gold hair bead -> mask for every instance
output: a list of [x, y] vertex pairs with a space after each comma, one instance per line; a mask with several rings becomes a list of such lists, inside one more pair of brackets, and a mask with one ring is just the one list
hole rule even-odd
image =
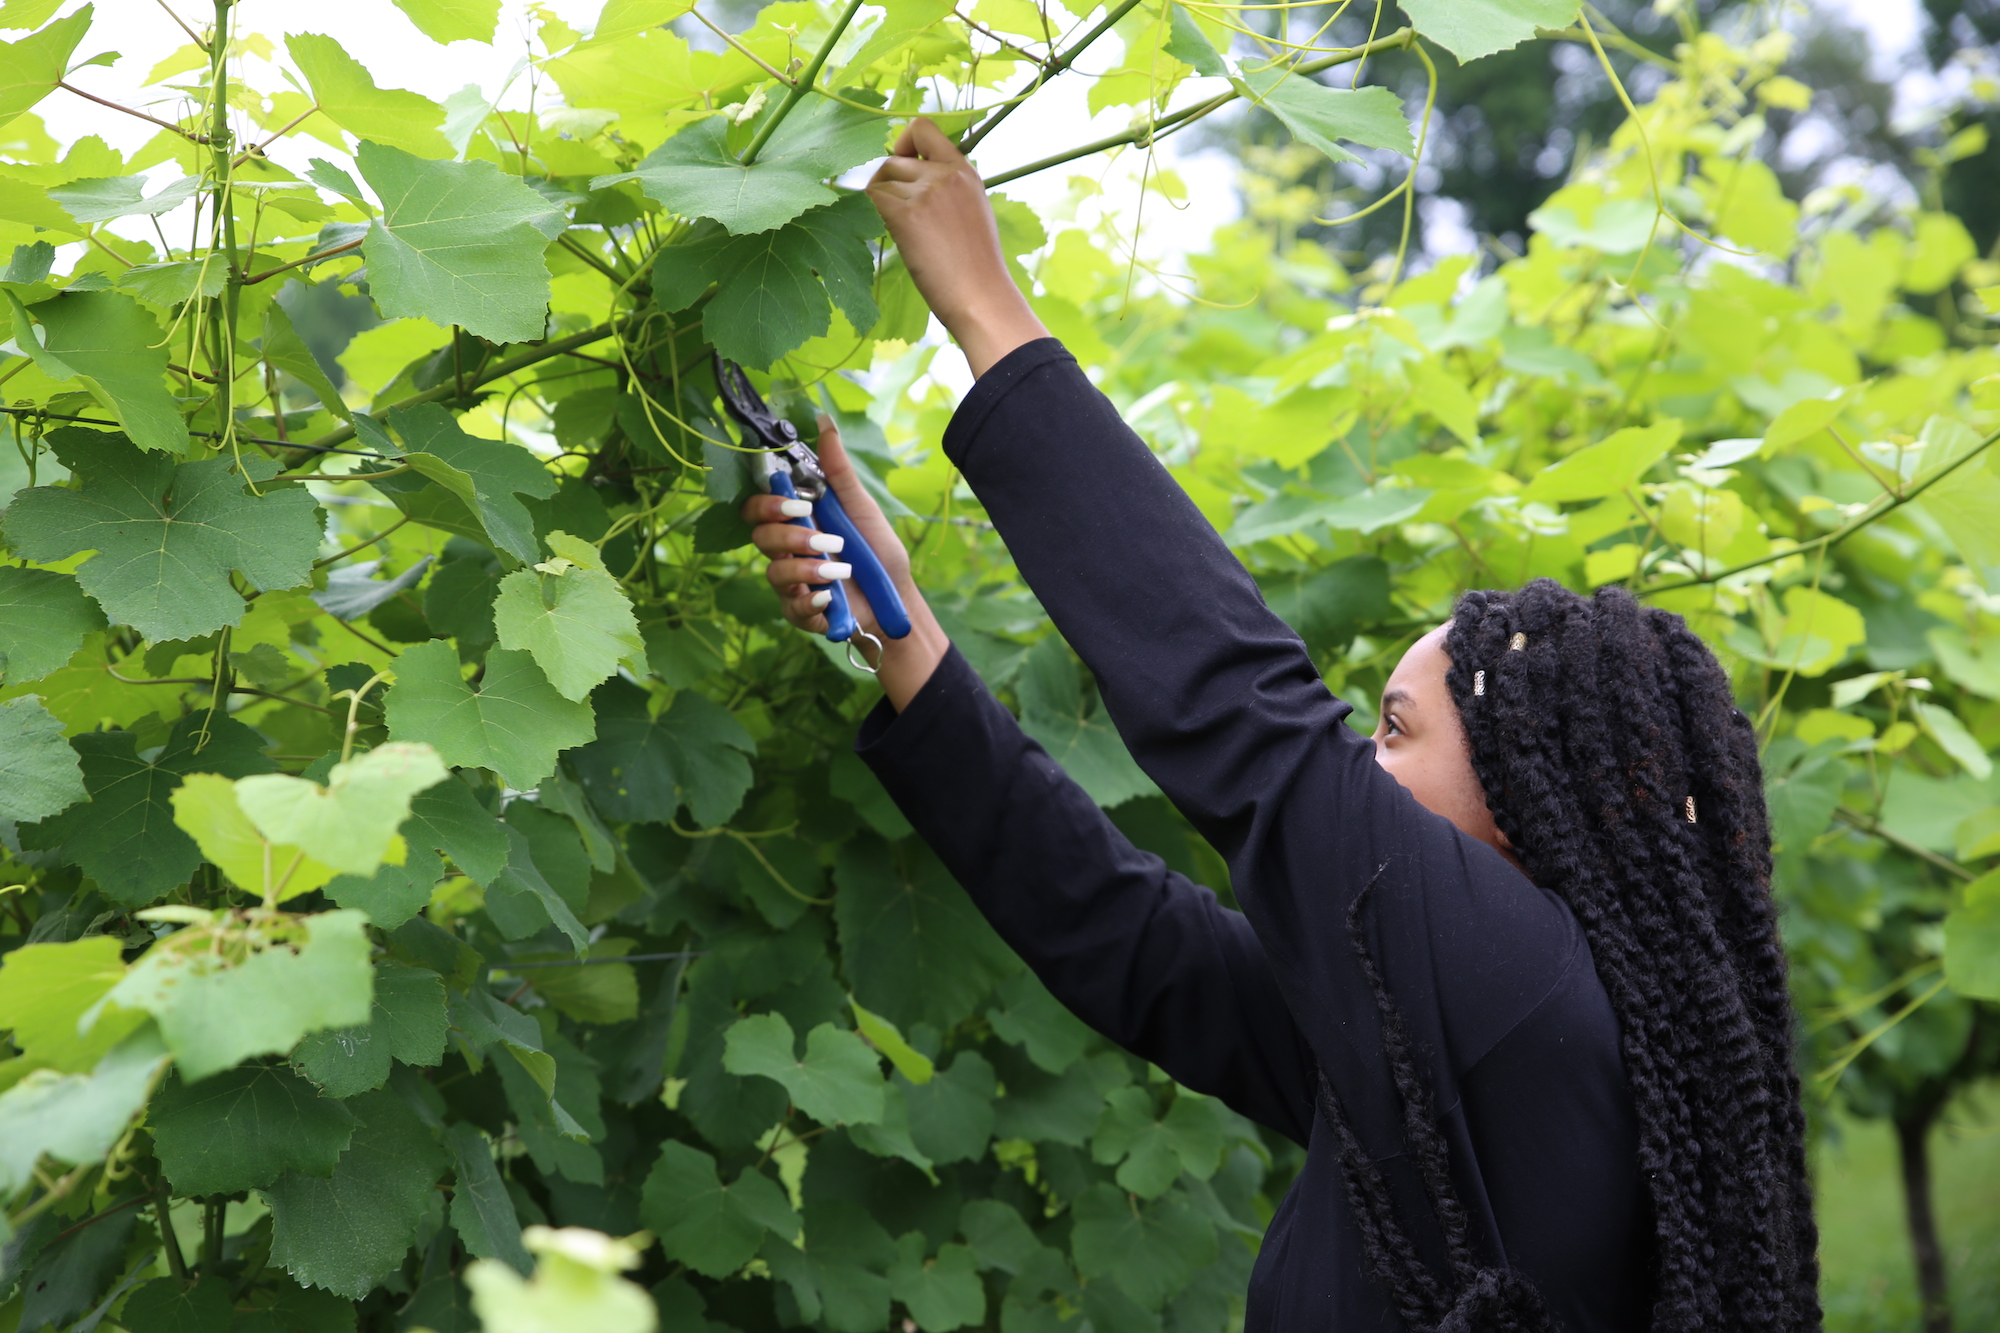
[[1695, 798], [1690, 793], [1685, 800], [1685, 810], [1687, 821], [1692, 824], [1697, 822], [1697, 810]]
[[1485, 686], [1486, 672], [1482, 669], [1475, 672], [1473, 684], [1473, 692], [1476, 697], [1483, 697], [1485, 693]]
[[1520, 651], [1525, 649], [1527, 638], [1524, 632], [1515, 632], [1512, 637], [1509, 646], [1509, 651]]

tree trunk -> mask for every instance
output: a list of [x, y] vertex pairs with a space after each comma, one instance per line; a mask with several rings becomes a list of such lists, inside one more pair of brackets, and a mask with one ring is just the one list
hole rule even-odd
[[1895, 1124], [1899, 1146], [1908, 1224], [1918, 1285], [1922, 1301], [1924, 1333], [1951, 1333], [1952, 1320], [1942, 1248], [1938, 1236], [1933, 1205], [1927, 1139], [1937, 1117], [1937, 1108], [1927, 1107], [1897, 1118]]

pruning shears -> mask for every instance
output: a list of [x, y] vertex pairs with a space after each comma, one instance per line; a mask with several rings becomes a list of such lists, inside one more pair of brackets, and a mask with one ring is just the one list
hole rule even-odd
[[[880, 628], [892, 639], [903, 639], [912, 629], [907, 610], [881, 562], [852, 521], [826, 479], [814, 450], [800, 439], [794, 424], [771, 410], [739, 366], [716, 353], [715, 374], [725, 408], [744, 430], [744, 446], [762, 451], [763, 461], [759, 489], [788, 498], [804, 499], [813, 506], [812, 516], [788, 520], [791, 524], [840, 536], [845, 542], [841, 557], [852, 566], [852, 578], [874, 611]], [[828, 641], [850, 644], [856, 635], [875, 643], [879, 655], [883, 644], [858, 626], [841, 583], [812, 585], [815, 591], [831, 590], [831, 601], [825, 609]]]

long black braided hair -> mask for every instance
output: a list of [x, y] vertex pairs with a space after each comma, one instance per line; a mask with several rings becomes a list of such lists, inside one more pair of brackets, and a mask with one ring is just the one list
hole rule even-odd
[[[1713, 655], [1677, 615], [1644, 607], [1622, 589], [1604, 588], [1588, 599], [1539, 579], [1515, 593], [1475, 591], [1462, 596], [1446, 635], [1447, 679], [1490, 810], [1533, 881], [1562, 895], [1586, 933], [1597, 972], [1617, 1014], [1639, 1129], [1640, 1166], [1650, 1189], [1656, 1247], [1651, 1333], [1802, 1333], [1820, 1328], [1816, 1229], [1812, 1216], [1786, 966], [1770, 890], [1770, 841], [1755, 737]], [[1349, 910], [1350, 941], [1382, 1013], [1385, 1049], [1402, 1104], [1405, 1140], [1446, 1243], [1447, 1275], [1425, 1264], [1398, 1218], [1386, 1184], [1349, 1126], [1336, 1091], [1321, 1077], [1320, 1104], [1339, 1146], [1343, 1180], [1372, 1274], [1386, 1286], [1407, 1329], [1435, 1333], [1542, 1333], [1555, 1327], [1540, 1297], [1518, 1273], [1476, 1261], [1427, 1089], [1402, 1021], [1363, 940], [1364, 891]]]

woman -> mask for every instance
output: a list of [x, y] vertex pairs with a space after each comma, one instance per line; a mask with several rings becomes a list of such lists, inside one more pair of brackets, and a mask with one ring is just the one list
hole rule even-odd
[[[1678, 619], [1613, 589], [1586, 600], [1542, 580], [1517, 593], [1467, 593], [1450, 622], [1417, 641], [1389, 679], [1372, 743], [1350, 730], [1300, 644], [1186, 496], [1045, 330], [1007, 276], [980, 178], [934, 126], [916, 121], [868, 188], [912, 274], [978, 376], [943, 440], [1056, 625], [1088, 665], [1133, 756], [1230, 865], [1240, 916], [1130, 844], [1001, 707], [947, 641], [909, 578], [907, 558], [822, 419], [821, 458], [845, 504], [896, 577], [916, 628], [880, 662], [887, 701], [865, 722], [858, 748], [915, 827], [1053, 992], [1099, 1032], [1308, 1149], [1307, 1164], [1270, 1226], [1248, 1293], [1248, 1330], [1799, 1330], [1819, 1327], [1816, 1259], [1782, 950], [1769, 891], [1769, 845], [1754, 738], [1715, 659]], [[829, 568], [775, 496], [745, 505], [791, 623], [821, 633]]]

